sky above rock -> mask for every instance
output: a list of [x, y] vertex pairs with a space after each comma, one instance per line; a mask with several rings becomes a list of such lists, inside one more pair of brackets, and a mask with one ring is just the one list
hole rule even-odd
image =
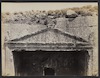
[[40, 3], [35, 3], [37, 2], [31, 3], [33, 2], [29, 3], [9, 3], [11, 2], [8, 3], [2, 2], [2, 12], [11, 12], [9, 13], [16, 12], [24, 11], [28, 11], [35, 10], [33, 11], [40, 10], [47, 10], [45, 11], [52, 10], [58, 10], [66, 8], [80, 7], [87, 5], [90, 5], [95, 6], [99, 4], [95, 2], [93, 3], [94, 2], [89, 3], [91, 2], [85, 3], [80, 3], [82, 2], [76, 3], [77, 2], [72, 3], [66, 2], [67, 3], [64, 2], [60, 3], [62, 2], [57, 3], [53, 2], [55, 3], [45, 3], [47, 2], [43, 3], [44, 2]]

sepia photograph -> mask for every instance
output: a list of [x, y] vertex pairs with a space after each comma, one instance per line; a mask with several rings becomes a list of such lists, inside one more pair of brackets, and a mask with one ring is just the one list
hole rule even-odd
[[6, 2], [2, 2], [1, 5], [1, 24], [2, 32], [1, 30], [2, 38], [2, 54], [1, 52], [2, 58], [2, 76], [98, 76], [98, 3], [96, 2], [90, 2], [86, 3], [78, 2], [30, 2], [26, 3]]

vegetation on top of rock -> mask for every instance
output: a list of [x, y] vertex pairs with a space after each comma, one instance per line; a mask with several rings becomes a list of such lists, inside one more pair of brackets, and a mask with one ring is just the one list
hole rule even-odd
[[12, 24], [20, 23], [18, 24], [22, 23], [20, 24], [25, 23], [30, 25], [33, 24], [40, 24], [41, 22], [39, 21], [43, 20], [45, 21], [42, 21], [42, 24], [46, 24], [46, 20], [51, 19], [55, 19], [60, 17], [71, 18], [75, 18], [79, 16], [89, 16], [98, 15], [98, 7], [96, 6], [93, 7], [90, 5], [87, 6], [85, 6], [78, 8], [80, 7], [68, 8], [59, 10], [55, 10], [43, 11], [37, 11], [35, 12], [34, 10], [30, 11], [20, 12], [16, 13], [18, 12], [12, 13], [8, 13], [10, 12], [4, 13], [2, 13], [2, 21], [5, 23], [14, 23]]

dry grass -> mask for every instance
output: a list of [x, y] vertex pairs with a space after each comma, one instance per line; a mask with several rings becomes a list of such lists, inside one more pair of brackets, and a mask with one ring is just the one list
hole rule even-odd
[[29, 21], [29, 22], [34, 20], [35, 17], [36, 19], [36, 15], [38, 15], [42, 13], [45, 13], [47, 16], [50, 15], [54, 16], [59, 17], [60, 15], [65, 16], [67, 15], [67, 11], [70, 10], [71, 10], [75, 11], [78, 15], [85, 16], [92, 16], [94, 12], [98, 15], [98, 7], [96, 6], [92, 7], [91, 5], [87, 5], [89, 6], [85, 6], [78, 8], [80, 7], [68, 8], [59, 10], [55, 10], [43, 11], [37, 11], [35, 12], [34, 10], [30, 11], [20, 12], [16, 13], [18, 12], [12, 13], [12, 14], [8, 12], [6, 13], [2, 13], [2, 21], [7, 23], [8, 21], [8, 23], [11, 22], [24, 23], [22, 22], [26, 23], [24, 22], [28, 23], [25, 21]]

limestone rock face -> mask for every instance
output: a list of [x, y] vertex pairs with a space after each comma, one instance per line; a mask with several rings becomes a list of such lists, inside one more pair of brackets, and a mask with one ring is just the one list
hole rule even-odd
[[52, 28], [61, 30], [61, 31], [69, 33], [75, 36], [77, 36], [87, 40], [88, 41], [89, 36], [95, 29], [96, 27], [97, 29], [98, 21], [96, 21], [98, 18], [96, 15], [94, 16], [80, 16], [75, 18], [71, 21], [69, 21], [69, 18], [62, 17], [54, 19], [55, 18], [48, 18], [50, 17], [43, 19], [39, 19], [39, 23], [37, 24], [31, 24], [33, 25], [25, 24], [18, 24], [10, 23], [6, 24], [8, 23], [3, 23], [5, 30], [5, 34], [6, 40], [10, 40], [18, 37], [19, 38], [28, 34], [31, 34], [35, 32], [40, 31], [47, 28], [51, 27]]
[[[15, 40], [16, 42], [14, 43], [23, 43], [27, 44], [36, 43], [36, 44], [39, 43], [45, 44], [46, 43], [52, 44], [50, 43], [56, 44], [60, 43], [65, 44], [70, 43], [74, 44], [75, 43], [82, 43], [82, 40], [86, 41], [86, 43], [92, 43], [95, 41], [93, 40], [98, 41], [97, 39], [98, 39], [97, 33], [96, 33], [98, 29], [98, 15], [97, 13], [93, 13], [91, 16], [91, 13], [88, 14], [84, 12], [79, 15], [76, 11], [71, 10], [67, 10], [66, 14], [58, 17], [55, 12], [55, 14], [48, 15], [44, 13], [31, 14], [31, 13], [20, 14], [16, 14], [4, 15], [2, 18], [2, 31], [4, 43], [6, 43], [9, 41], [13, 41]], [[58, 62], [56, 63], [61, 63], [61, 64], [58, 65], [65, 65], [70, 66], [69, 64], [71, 63], [72, 68], [73, 67], [73, 63], [72, 63], [74, 59], [74, 55], [70, 54], [67, 55], [63, 54], [64, 55], [58, 54], [57, 56], [54, 54], [50, 56], [50, 59], [49, 61], [44, 62], [44, 66], [48, 65], [50, 62], [51, 64], [50, 60], [52, 61], [55, 61], [53, 66], [57, 65], [55, 64], [56, 59], [58, 59]], [[2, 71], [6, 74], [4, 75], [10, 74], [8, 75], [12, 75], [11, 71], [9, 74], [10, 69], [13, 70], [14, 70], [13, 61], [12, 63], [13, 59], [11, 52], [13, 51], [8, 47], [2, 47], [4, 48], [3, 59], [6, 59], [7, 62], [3, 61], [3, 69], [8, 70], [6, 71]], [[90, 51], [90, 58], [92, 58], [93, 60], [90, 59], [89, 66], [90, 64], [89, 75], [93, 75], [91, 72], [95, 75], [97, 75], [97, 71], [98, 67], [97, 68], [98, 58], [98, 53], [97, 49], [98, 45], [97, 45], [93, 48], [97, 50], [93, 50], [93, 57], [92, 55], [92, 51]], [[30, 59], [34, 59], [30, 61], [30, 66], [32, 63], [33, 69], [34, 68], [36, 63], [32, 61], [34, 60], [37, 62], [37, 59], [41, 60], [40, 61], [37, 65], [41, 65], [43, 60], [46, 58], [42, 57], [38, 57], [38, 55], [35, 60], [32, 55], [30, 54], [27, 58], [28, 60], [31, 55]], [[65, 71], [65, 73], [71, 70], [66, 68], [61, 69], [60, 70], [60, 66], [58, 66], [59, 70], [57, 71], [61, 70], [63, 72], [64, 69]], [[81, 64], [84, 70], [83, 60], [85, 60], [85, 58], [83, 56], [81, 60]], [[41, 71], [42, 72], [44, 70], [41, 70], [42, 68], [39, 70], [37, 66], [36, 69], [37, 71]], [[51, 49], [52, 46], [50, 45], [46, 45]], [[92, 71], [90, 71], [90, 70], [92, 66], [94, 70]], [[31, 67], [30, 67], [28, 71], [33, 70]], [[58, 45], [57, 45], [56, 47], [62, 47]], [[37, 47], [39, 50], [38, 45], [34, 47]], [[61, 55], [61, 57], [59, 58], [57, 57]], [[72, 60], [70, 60], [70, 56], [71, 58], [72, 56]], [[27, 59], [27, 65], [29, 62]], [[93, 35], [95, 34], [95, 39]], [[45, 49], [45, 46], [42, 46], [42, 48], [44, 47]], [[55, 51], [56, 51], [56, 49], [52, 49]], [[98, 43], [96, 42], [94, 43], [96, 44]], [[51, 54], [47, 54], [48, 56]], [[62, 59], [64, 62], [62, 63]], [[26, 73], [27, 71], [28, 70], [25, 70]], [[94, 44], [93, 45], [90, 46], [94, 46]], [[25, 46], [27, 48], [26, 44]], [[64, 52], [66, 50], [65, 48]], [[41, 61], [41, 64], [38, 64], [40, 63]], [[75, 62], [74, 62], [75, 64], [77, 63]], [[29, 67], [27, 66], [26, 66], [27, 68]], [[30, 73], [33, 74], [33, 73], [34, 72]], [[39, 72], [35, 73], [37, 74]], [[43, 54], [42, 52], [41, 55]], [[70, 61], [68, 62], [69, 59]], [[12, 69], [10, 68], [13, 67]], [[64, 47], [66, 47], [65, 45]], [[48, 48], [47, 50], [49, 50]], [[25, 55], [27, 56], [27, 54]], [[24, 71], [24, 69], [22, 70]], [[77, 70], [76, 68], [75, 70]], [[63, 74], [62, 72], [61, 74]], [[17, 41], [16, 40], [19, 40]], [[44, 55], [45, 57], [45, 54]], [[81, 58], [81, 55], [80, 56]], [[76, 60], [76, 57], [75, 58]], [[80, 73], [80, 70], [79, 71]], [[14, 74], [14, 71], [13, 72]]]
[[68, 31], [69, 26], [69, 22], [67, 18], [57, 18], [56, 21], [57, 21], [55, 27], [55, 29], [57, 29], [68, 32], [67, 29]]
[[67, 17], [74, 18], [78, 16], [78, 15], [75, 11], [71, 10], [69, 10], [66, 12], [67, 16]]
[[69, 31], [68, 32], [77, 36], [83, 38], [88, 41], [89, 35], [96, 30], [94, 29], [97, 29], [98, 23], [96, 20], [99, 18], [96, 16], [89, 16], [83, 17], [85, 16], [81, 16], [74, 19], [74, 20], [69, 22]]
[[5, 40], [7, 41], [18, 38], [23, 37], [23, 36], [37, 32], [47, 28], [45, 25], [35, 25], [21, 24], [3, 24], [3, 25], [5, 29], [6, 30], [2, 30], [4, 31]]
[[35, 15], [39, 18], [45, 18], [47, 16], [46, 13], [40, 13], [37, 15]]

